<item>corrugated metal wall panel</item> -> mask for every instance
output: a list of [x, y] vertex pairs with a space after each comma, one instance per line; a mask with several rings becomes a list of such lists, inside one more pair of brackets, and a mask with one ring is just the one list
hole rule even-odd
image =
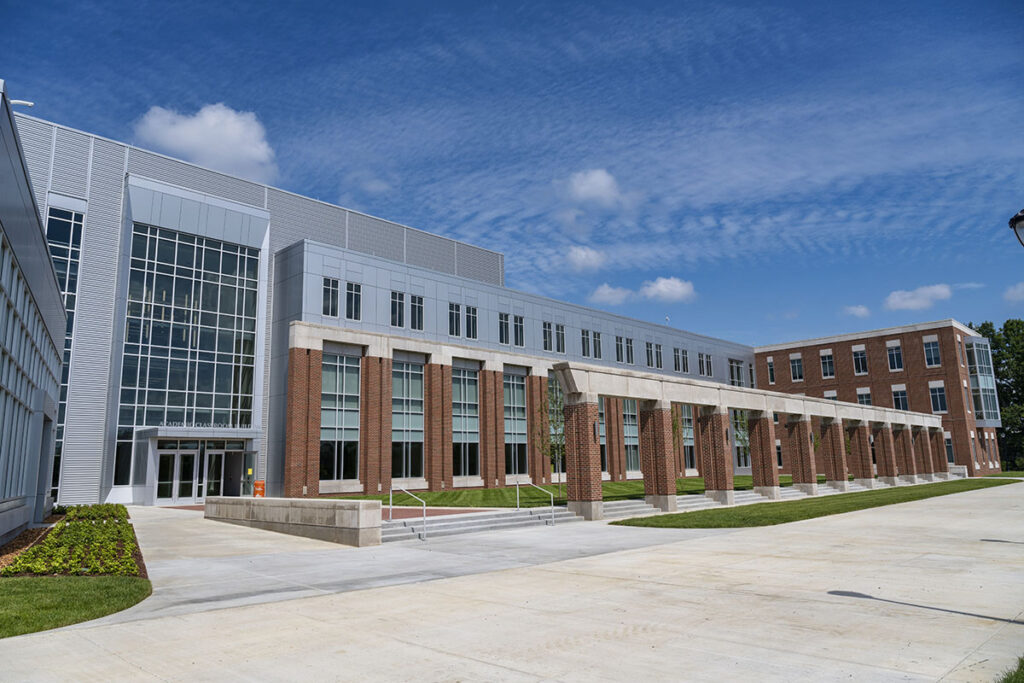
[[132, 148], [129, 152], [128, 171], [136, 174], [201, 192], [207, 193], [253, 206], [263, 207], [264, 195], [264, 186], [147, 152]]
[[62, 502], [74, 503], [101, 502], [106, 494], [112, 477], [113, 459], [106, 429], [117, 420], [108, 420], [108, 392], [110, 388], [111, 347], [114, 327], [124, 323], [117, 318], [124, 313], [115, 310], [114, 284], [117, 279], [118, 258], [121, 251], [120, 215], [124, 180], [124, 146], [97, 138], [93, 152], [91, 185], [83, 235], [83, 245], [79, 281], [78, 305], [71, 370], [64, 461], [65, 474], [60, 495]]
[[299, 236], [293, 242], [303, 237], [337, 246], [345, 246], [346, 239], [345, 228], [347, 212], [342, 208], [325, 204], [277, 190], [268, 189], [268, 209], [271, 214], [272, 232], [282, 228], [287, 236]]
[[460, 242], [457, 246], [457, 272], [459, 276], [477, 280], [496, 285], [503, 285], [503, 259], [501, 254], [491, 252]]
[[352, 212], [349, 216], [348, 243], [348, 248], [353, 250], [383, 258], [403, 262], [405, 258], [405, 250], [404, 239], [406, 230], [401, 226], [375, 218]]
[[449, 239], [416, 230], [406, 230], [406, 249], [407, 263], [449, 274], [456, 274], [456, 243]]
[[57, 127], [56, 146], [53, 162], [53, 168], [51, 188], [52, 191], [80, 198], [85, 198], [87, 194], [90, 137], [80, 133]]
[[36, 201], [40, 211], [45, 213], [46, 201], [46, 194], [49, 181], [53, 131], [53, 125], [15, 115], [16, 123]]

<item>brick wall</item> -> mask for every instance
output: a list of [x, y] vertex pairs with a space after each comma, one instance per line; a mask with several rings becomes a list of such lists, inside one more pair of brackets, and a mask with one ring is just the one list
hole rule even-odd
[[285, 448], [284, 496], [290, 497], [315, 496], [319, 494], [319, 454], [320, 410], [322, 351], [291, 347], [288, 362]]
[[569, 501], [602, 501], [600, 455], [599, 441], [594, 430], [598, 420], [598, 407], [596, 403], [579, 403], [565, 406], [566, 456], [567, 472], [571, 473], [568, 479], [567, 493]]
[[695, 426], [700, 434], [700, 442], [699, 458], [701, 462], [701, 470], [706, 491], [730, 491], [734, 490], [733, 463], [731, 448], [727, 437], [729, 426], [729, 414], [702, 409], [698, 414]]
[[775, 446], [776, 433], [771, 412], [760, 416], [751, 415], [748, 420], [749, 439], [753, 485], [760, 487], [778, 487], [779, 483], [777, 462]]
[[649, 496], [658, 495], [676, 495], [676, 459], [673, 449], [672, 424], [671, 408], [650, 408], [641, 404], [639, 408], [639, 448], [644, 476], [645, 494]]

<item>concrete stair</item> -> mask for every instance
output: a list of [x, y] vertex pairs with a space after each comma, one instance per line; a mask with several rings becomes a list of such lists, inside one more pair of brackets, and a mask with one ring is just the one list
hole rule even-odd
[[709, 509], [722, 507], [721, 504], [703, 495], [682, 495], [677, 497], [677, 508], [679, 512], [686, 512], [696, 510]]
[[734, 505], [742, 505], [769, 502], [769, 499], [760, 494], [750, 490], [734, 490]]
[[793, 500], [807, 498], [807, 494], [791, 486], [780, 487], [780, 496], [781, 500]]
[[661, 513], [660, 509], [650, 505], [642, 499], [628, 499], [630, 500], [610, 501], [605, 501], [603, 505], [603, 515], [604, 519], [617, 519], [641, 516], [650, 514]]
[[[551, 524], [551, 507], [539, 507], [516, 510], [500, 510], [477, 513], [466, 513], [428, 517], [426, 521], [426, 538], [430, 538], [497, 530], [541, 526]], [[382, 524], [382, 542], [410, 540], [421, 538], [424, 526], [422, 517], [389, 521], [385, 520]], [[565, 508], [555, 506], [554, 523], [559, 524], [583, 520]]]

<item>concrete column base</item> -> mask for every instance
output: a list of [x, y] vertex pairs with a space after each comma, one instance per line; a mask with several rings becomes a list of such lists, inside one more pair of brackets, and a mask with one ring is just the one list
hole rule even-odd
[[915, 484], [919, 483], [918, 475], [900, 475], [898, 478], [901, 483], [908, 484]]
[[706, 497], [724, 505], [734, 505], [734, 490], [706, 490], [705, 493]]
[[832, 481], [827, 481], [826, 485], [841, 492], [849, 492], [849, 480], [834, 480]]
[[794, 483], [793, 488], [806, 494], [810, 496], [814, 496], [818, 495], [818, 487], [817, 483]]
[[645, 502], [650, 505], [659, 509], [665, 512], [675, 512], [678, 508], [676, 495], [647, 495], [645, 498]]
[[779, 486], [756, 486], [752, 488], [755, 493], [765, 497], [770, 500], [781, 500], [781, 490]]
[[567, 505], [568, 510], [588, 521], [600, 520], [603, 519], [603, 501], [569, 501]]
[[938, 472], [933, 474], [937, 481], [948, 481], [954, 478], [952, 476], [949, 472]]
[[918, 475], [919, 480], [927, 482], [931, 482], [936, 481], [935, 475], [932, 473], [924, 473]]
[[872, 489], [876, 488], [876, 480], [873, 478], [854, 478], [854, 483], [865, 488]]
[[889, 476], [880, 476], [876, 479], [883, 484], [890, 486], [898, 486], [898, 478]]

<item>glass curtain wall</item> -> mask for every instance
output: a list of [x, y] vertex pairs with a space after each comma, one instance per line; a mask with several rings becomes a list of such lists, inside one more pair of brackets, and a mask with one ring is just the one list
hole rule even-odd
[[504, 374], [503, 385], [504, 392], [505, 456], [506, 475], [528, 474], [527, 455], [527, 429], [525, 376]]
[[320, 480], [359, 479], [359, 435], [360, 357], [325, 353], [322, 362], [320, 455]]
[[636, 399], [624, 399], [622, 403], [623, 409], [623, 432], [625, 448], [626, 467], [627, 471], [640, 471], [638, 412], [638, 405]]
[[423, 440], [424, 426], [424, 365], [416, 363], [394, 361], [392, 375], [393, 382], [392, 393], [392, 478], [419, 478], [424, 476]]
[[478, 371], [453, 367], [452, 374], [452, 403], [453, 476], [479, 476], [479, 410]]
[[696, 469], [694, 430], [693, 406], [688, 404], [683, 404], [681, 407], [681, 427], [684, 457], [684, 466], [688, 469]]

